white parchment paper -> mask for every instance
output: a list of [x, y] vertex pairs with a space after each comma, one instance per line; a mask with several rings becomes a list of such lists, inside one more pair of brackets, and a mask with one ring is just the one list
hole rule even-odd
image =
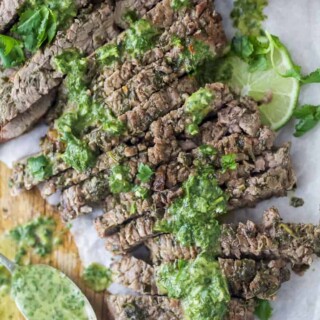
[[[298, 139], [293, 137], [294, 124], [290, 122], [278, 135], [278, 145], [285, 141], [292, 141], [292, 156], [298, 179], [298, 187], [295, 192], [296, 196], [302, 197], [305, 201], [305, 206], [298, 208], [289, 207], [289, 198], [273, 199], [263, 202], [253, 209], [240, 210], [230, 215], [229, 219], [235, 221], [250, 219], [260, 221], [264, 210], [272, 206], [278, 207], [285, 221], [319, 223], [320, 217], [320, 125], [314, 130], [303, 137]], [[309, 73], [320, 66], [320, 0], [271, 0], [266, 12], [268, 19], [264, 26], [268, 31], [278, 36], [291, 52], [294, 60], [297, 64], [302, 66], [305, 73]], [[320, 260], [319, 258], [308, 272], [302, 277], [293, 274], [290, 281], [282, 286], [277, 299], [273, 304], [274, 311], [273, 320], [320, 320]], [[84, 265], [88, 265], [92, 262], [100, 262], [108, 266], [111, 260], [111, 254], [105, 251], [102, 240], [98, 238], [92, 224], [92, 219], [100, 211], [96, 211], [93, 215], [82, 217], [75, 221], [71, 230], [74, 236]], [[11, 166], [13, 161], [38, 151], [38, 139], [45, 133], [46, 129], [44, 125], [40, 125], [31, 132], [0, 147], [0, 160]], [[320, 85], [310, 85], [303, 88], [300, 100], [301, 104], [311, 103], [320, 105]], [[216, 0], [217, 10], [223, 15], [228, 37], [233, 33], [229, 17], [229, 13], [232, 7], [232, 0]], [[125, 292], [121, 286], [113, 285], [110, 290], [114, 293]]]

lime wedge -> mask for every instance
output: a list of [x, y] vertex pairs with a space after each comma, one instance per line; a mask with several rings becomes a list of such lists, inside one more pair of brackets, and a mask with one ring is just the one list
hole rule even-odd
[[[268, 101], [268, 103], [262, 104], [260, 107], [262, 123], [271, 126], [272, 129], [277, 130], [287, 123], [291, 116], [296, 106], [300, 90], [300, 84], [298, 80], [294, 78], [280, 76], [294, 67], [291, 57], [284, 45], [278, 42], [273, 45], [271, 50], [268, 54], [268, 59], [274, 66], [265, 71], [257, 71], [250, 73], [246, 62], [235, 56], [229, 57], [228, 61], [231, 65], [233, 69], [233, 74], [228, 83], [239, 95], [248, 95], [259, 101]], [[265, 99], [269, 97], [270, 99]]]

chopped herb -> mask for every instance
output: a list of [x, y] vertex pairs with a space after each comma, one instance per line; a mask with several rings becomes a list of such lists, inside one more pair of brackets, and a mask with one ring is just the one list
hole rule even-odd
[[191, 261], [177, 260], [171, 264], [165, 264], [159, 267], [157, 271], [157, 284], [159, 288], [171, 298], [180, 299], [187, 318], [193, 320], [216, 319], [223, 319], [228, 309], [230, 299], [230, 295], [226, 280], [220, 269], [219, 262], [210, 260], [203, 255], [199, 255], [195, 260]]
[[136, 186], [133, 188], [133, 192], [134, 192], [136, 197], [138, 198], [145, 199], [149, 196], [149, 189], [146, 188], [141, 186]]
[[189, 0], [172, 0], [171, 3], [171, 7], [175, 10], [179, 10], [183, 8], [186, 8], [191, 6], [191, 1]]
[[138, 15], [135, 11], [132, 10], [128, 10], [123, 16], [123, 20], [129, 23], [130, 25], [138, 21], [139, 20], [139, 16]]
[[12, 239], [16, 241], [18, 245], [18, 252], [15, 259], [17, 263], [21, 262], [22, 258], [26, 255], [29, 249], [33, 249], [35, 253], [42, 257], [43, 257], [52, 252], [54, 245], [54, 237], [53, 237], [56, 226], [55, 221], [51, 218], [43, 217], [39, 217], [24, 225], [21, 225], [10, 231], [10, 235]]
[[68, 143], [65, 151], [62, 157], [65, 162], [73, 168], [80, 172], [82, 172], [91, 167], [95, 166], [97, 156], [96, 156], [95, 152], [90, 149], [85, 142], [71, 135], [66, 135], [64, 140]]
[[141, 163], [139, 165], [138, 172], [137, 176], [140, 181], [143, 182], [149, 182], [154, 173], [154, 171], [148, 165]]
[[197, 134], [199, 130], [199, 125], [207, 115], [209, 113], [211, 104], [214, 98], [214, 94], [210, 90], [205, 88], [201, 88], [190, 96], [187, 100], [185, 104], [185, 109], [186, 113], [190, 115], [192, 123], [187, 126], [187, 132], [193, 135]]
[[168, 209], [168, 213], [169, 217], [159, 222], [156, 227], [156, 230], [174, 234], [175, 236], [182, 244], [187, 246], [196, 245], [204, 250], [216, 250], [215, 245], [220, 234], [219, 222], [215, 219], [227, 212], [227, 196], [224, 191], [220, 188], [213, 169], [209, 167], [201, 167], [195, 175], [190, 176], [183, 186], [184, 195], [173, 202], [173, 203]]
[[296, 197], [292, 197], [290, 200], [290, 204], [291, 206], [296, 208], [299, 207], [303, 206], [304, 204], [304, 200], [302, 198]]
[[126, 32], [125, 41], [125, 47], [128, 53], [135, 57], [139, 57], [140, 56], [155, 45], [159, 35], [159, 31], [148, 21], [144, 19], [140, 19], [131, 25], [130, 29]]
[[100, 64], [109, 66], [116, 62], [120, 60], [121, 56], [118, 46], [115, 44], [107, 44], [97, 50], [96, 53], [97, 60], [98, 60]]
[[4, 35], [0, 35], [0, 57], [3, 67], [8, 68], [9, 68], [21, 65], [25, 60], [25, 56], [23, 50], [23, 43], [9, 36]]
[[131, 180], [130, 171], [129, 167], [121, 165], [115, 165], [111, 170], [108, 181], [110, 190], [112, 193], [117, 194], [123, 192], [128, 192], [132, 189], [132, 185]]
[[222, 172], [224, 173], [229, 170], [236, 170], [237, 168], [237, 164], [236, 160], [237, 158], [236, 154], [228, 154], [221, 157], [221, 162]]
[[204, 155], [209, 156], [217, 155], [217, 149], [209, 145], [201, 145], [199, 148], [200, 152]]
[[271, 306], [269, 301], [265, 300], [257, 299], [257, 304], [255, 310], [255, 315], [261, 320], [267, 320], [271, 319], [273, 310]]
[[320, 106], [305, 105], [298, 108], [294, 111], [293, 116], [294, 117], [299, 120], [295, 127], [296, 130], [294, 134], [295, 137], [300, 137], [311, 130], [312, 129], [319, 123], [320, 119]]
[[237, 29], [244, 35], [254, 35], [256, 36], [260, 34], [262, 22], [267, 18], [263, 11], [268, 4], [268, 0], [236, 0], [234, 3], [234, 7], [231, 13], [231, 17], [233, 20], [233, 26]]
[[29, 158], [27, 162], [27, 169], [30, 174], [36, 179], [39, 181], [43, 181], [44, 180], [52, 175], [52, 165], [50, 161], [46, 156], [42, 155], [41, 156]]
[[82, 277], [86, 285], [93, 290], [97, 292], [101, 292], [107, 289], [110, 285], [112, 281], [112, 274], [111, 270], [100, 264], [96, 263], [92, 263], [91, 265], [84, 269], [84, 271]]
[[38, 49], [45, 43], [50, 43], [54, 38], [56, 34], [58, 26], [57, 25], [57, 17], [55, 13], [51, 10], [45, 6], [40, 7], [35, 9], [29, 9], [25, 11], [20, 15], [19, 22], [12, 28], [12, 32], [20, 38], [23, 42], [26, 49], [31, 52], [34, 52]]

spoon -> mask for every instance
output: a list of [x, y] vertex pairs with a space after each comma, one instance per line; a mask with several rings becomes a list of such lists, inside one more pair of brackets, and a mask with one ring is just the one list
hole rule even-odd
[[[42, 308], [45, 313], [46, 300], [46, 296], [52, 292], [56, 292], [55, 301], [57, 301], [57, 308], [58, 312], [64, 312], [62, 309], [62, 304], [59, 304], [59, 298], [63, 302], [71, 296], [63, 296], [64, 292], [69, 292], [73, 298], [78, 296], [81, 302], [83, 302], [80, 306], [83, 311], [84, 311], [82, 319], [87, 320], [97, 320], [95, 313], [89, 301], [73, 281], [72, 281], [62, 272], [50, 266], [42, 264], [26, 266], [21, 267], [17, 265], [0, 253], [0, 265], [2, 265], [13, 275], [12, 286], [13, 297], [18, 308], [27, 320], [38, 320], [43, 318], [44, 313], [40, 314]], [[30, 294], [33, 294], [32, 299], [34, 306], [30, 308]], [[50, 301], [49, 308], [54, 309], [52, 306], [52, 301]], [[44, 286], [49, 283], [51, 286], [47, 288]], [[69, 314], [73, 312], [72, 310], [66, 310]], [[16, 277], [18, 279], [17, 284], [14, 283]], [[31, 282], [29, 278], [33, 276], [33, 281]], [[38, 314], [33, 317], [29, 315], [30, 314]], [[43, 277], [47, 274], [47, 278]], [[42, 282], [42, 284], [40, 280], [46, 280]], [[75, 303], [73, 299], [71, 303]], [[56, 288], [53, 287], [55, 283]]]

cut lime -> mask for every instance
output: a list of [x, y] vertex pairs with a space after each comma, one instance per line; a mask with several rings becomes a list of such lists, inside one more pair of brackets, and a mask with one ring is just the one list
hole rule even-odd
[[278, 41], [272, 45], [272, 48], [268, 54], [268, 59], [273, 66], [265, 71], [257, 71], [250, 73], [248, 63], [235, 56], [229, 57], [228, 61], [231, 65], [233, 69], [232, 79], [227, 82], [237, 93], [244, 95], [248, 95], [259, 101], [271, 101], [260, 106], [261, 116], [262, 122], [267, 125], [271, 126], [272, 129], [277, 130], [287, 123], [291, 116], [296, 106], [300, 90], [300, 84], [298, 80], [294, 78], [280, 76], [295, 67], [286, 48]]

